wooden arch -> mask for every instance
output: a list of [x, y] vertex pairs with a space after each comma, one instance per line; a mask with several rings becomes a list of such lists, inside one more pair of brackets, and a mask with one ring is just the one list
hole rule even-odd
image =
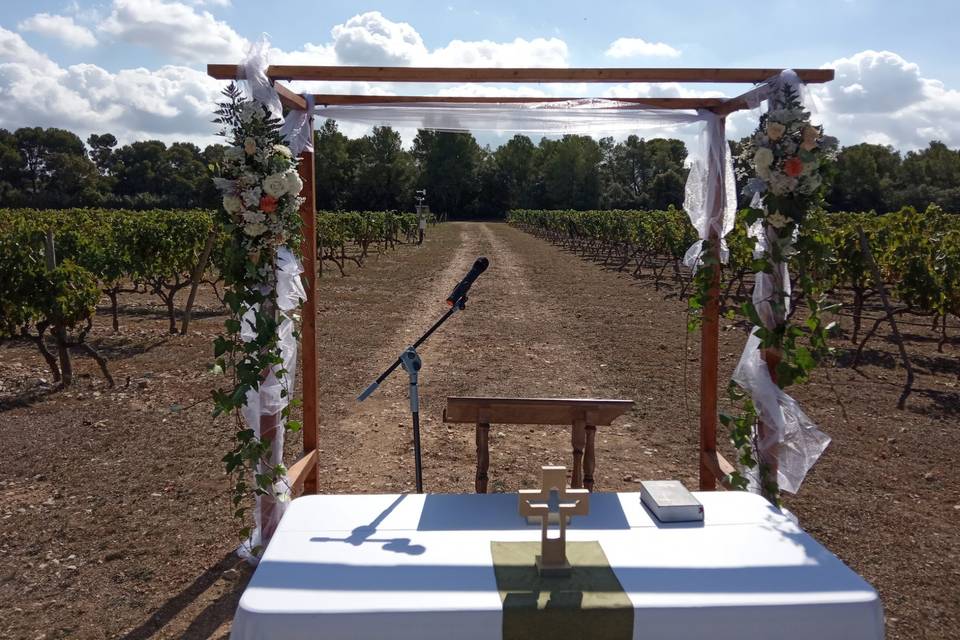
[[[286, 109], [304, 111], [308, 105], [303, 96], [289, 89], [282, 81], [354, 81], [408, 83], [634, 83], [667, 82], [726, 84], [758, 84], [782, 73], [783, 68], [485, 68], [310, 66], [272, 65], [266, 71]], [[317, 368], [317, 251], [316, 242], [314, 154], [310, 151], [301, 153], [300, 171], [305, 200], [301, 208], [304, 236], [303, 252], [307, 297], [304, 307], [302, 331], [303, 395], [303, 456], [288, 469], [293, 491], [318, 492], [319, 459], [317, 448], [319, 437]], [[719, 355], [719, 270], [715, 270], [701, 324], [699, 486], [700, 490], [713, 490], [734, 467], [717, 451]], [[335, 94], [314, 94], [314, 103], [324, 105], [449, 103], [497, 104], [534, 103], [571, 100], [579, 98], [436, 96], [378, 96]], [[707, 109], [720, 116], [720, 132], [724, 131], [725, 116], [749, 107], [744, 94], [727, 98], [616, 98], [617, 103], [636, 104], [637, 108], [680, 109]], [[219, 80], [244, 79], [242, 67], [234, 64], [209, 64], [208, 75]], [[800, 80], [808, 84], [829, 82], [835, 77], [833, 69], [794, 69]], [[719, 252], [718, 243], [713, 242], [711, 252]]]

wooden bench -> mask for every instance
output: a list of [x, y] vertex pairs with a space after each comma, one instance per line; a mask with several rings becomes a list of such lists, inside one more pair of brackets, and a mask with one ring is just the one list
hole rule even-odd
[[635, 405], [631, 400], [473, 397], [448, 397], [442, 420], [446, 423], [468, 423], [476, 425], [477, 468], [475, 486], [478, 493], [487, 493], [489, 461], [489, 428], [491, 423], [504, 424], [570, 425], [573, 453], [572, 487], [592, 490], [594, 485], [595, 461], [595, 439], [597, 426], [607, 426]]

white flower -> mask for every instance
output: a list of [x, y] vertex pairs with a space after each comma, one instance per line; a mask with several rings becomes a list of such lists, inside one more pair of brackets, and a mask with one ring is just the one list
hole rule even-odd
[[292, 152], [287, 146], [279, 144], [275, 144], [273, 148], [276, 153], [287, 158], [292, 158]]
[[782, 124], [777, 122], [768, 122], [766, 128], [767, 135], [772, 142], [780, 139], [786, 131], [786, 127]]
[[243, 191], [242, 196], [244, 206], [253, 208], [258, 207], [261, 199], [262, 193], [260, 187], [255, 187]]
[[268, 230], [267, 226], [261, 223], [255, 223], [253, 224], [249, 224], [244, 226], [244, 233], [252, 237], [260, 236]]
[[297, 172], [298, 171], [290, 171], [285, 174], [286, 192], [294, 195], [299, 194], [303, 187], [303, 183]]
[[263, 182], [263, 190], [269, 195], [277, 199], [287, 193], [288, 185], [285, 175], [281, 173], [276, 173], [266, 177]]
[[244, 141], [244, 151], [249, 157], [255, 154], [257, 150], [256, 140], [252, 137], [247, 137]]
[[769, 167], [772, 163], [774, 159], [772, 151], [768, 148], [764, 147], [760, 147], [755, 153], [754, 158], [754, 163], [756, 168], [765, 167]]
[[263, 223], [266, 217], [264, 213], [257, 211], [245, 211], [242, 215], [244, 222], [250, 224]]
[[784, 195], [795, 190], [798, 182], [796, 178], [788, 176], [780, 172], [773, 172], [769, 180], [770, 190], [774, 195]]
[[228, 195], [224, 197], [222, 202], [224, 210], [231, 214], [239, 212], [244, 207], [242, 199], [235, 195]]
[[764, 166], [756, 166], [756, 175], [764, 181], [769, 181], [772, 173], [771, 168], [768, 164]]
[[790, 220], [778, 211], [776, 212], [766, 217], [766, 222], [771, 226], [777, 229], [783, 228]]

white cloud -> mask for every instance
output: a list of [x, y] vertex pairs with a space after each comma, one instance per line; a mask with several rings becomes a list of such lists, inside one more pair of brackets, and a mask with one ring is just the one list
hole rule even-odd
[[391, 21], [376, 11], [353, 16], [346, 23], [334, 26], [331, 32], [334, 40], [333, 47], [338, 59], [342, 64], [366, 66], [385, 65], [398, 65], [407, 66], [414, 65], [427, 56], [427, 49], [419, 33], [408, 23]]
[[606, 56], [614, 58], [653, 57], [660, 57], [675, 58], [681, 55], [681, 51], [663, 42], [648, 42], [641, 38], [631, 38], [621, 37], [614, 41], [605, 52]]
[[487, 40], [477, 41], [454, 40], [447, 45], [433, 51], [425, 58], [424, 63], [435, 66], [494, 67], [567, 67], [569, 54], [567, 45], [563, 40], [556, 38], [536, 38], [532, 40], [517, 38], [511, 42], [499, 43]]
[[613, 98], [639, 98], [646, 97], [693, 98], [697, 97], [704, 98], [723, 97], [723, 92], [715, 90], [692, 89], [675, 82], [664, 82], [660, 83], [627, 83], [612, 85], [603, 91], [602, 96]]
[[76, 24], [72, 17], [45, 13], [39, 13], [19, 23], [18, 28], [22, 31], [29, 31], [57, 39], [71, 47], [78, 48], [95, 46], [98, 40], [90, 30], [83, 26]]
[[19, 35], [0, 27], [0, 121], [8, 130], [24, 126], [60, 127], [71, 130], [84, 138], [90, 133], [111, 132], [123, 142], [148, 138], [158, 138], [166, 141], [189, 140], [201, 145], [216, 141], [216, 127], [210, 122], [213, 103], [217, 100], [221, 84], [197, 70], [172, 65], [150, 70], [144, 68], [128, 69], [112, 73], [92, 64], [79, 64], [63, 68], [28, 46]]
[[218, 20], [207, 11], [198, 11], [193, 7], [183, 3], [164, 0], [114, 0], [111, 14], [98, 26], [101, 32], [127, 42], [149, 47], [165, 53], [178, 60], [194, 62], [198, 60], [221, 61], [227, 62], [241, 59], [250, 44], [225, 22]]
[[569, 49], [563, 40], [556, 38], [515, 39], [510, 42], [499, 43], [488, 40], [474, 41], [454, 40], [445, 46], [432, 50], [427, 48], [421, 36], [412, 25], [404, 22], [393, 22], [377, 10], [357, 15], [332, 29], [332, 47], [340, 64], [376, 66], [383, 65], [417, 66], [522, 67], [568, 67]]
[[892, 52], [866, 50], [823, 66], [836, 69], [835, 81], [813, 86], [811, 92], [816, 100], [815, 105], [829, 132], [838, 137], [842, 144], [849, 145], [865, 141], [889, 144], [902, 149], [914, 149], [926, 146], [931, 139], [938, 139], [951, 146], [960, 146], [960, 92], [945, 87], [941, 81], [922, 76], [919, 66]]

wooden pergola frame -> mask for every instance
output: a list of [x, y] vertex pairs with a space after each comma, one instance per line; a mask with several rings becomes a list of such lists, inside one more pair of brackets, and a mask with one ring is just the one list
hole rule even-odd
[[[302, 111], [307, 109], [307, 101], [282, 83], [286, 81], [348, 81], [420, 83], [662, 83], [759, 84], [781, 73], [784, 68], [461, 68], [425, 67], [312, 66], [272, 65], [266, 71], [286, 109]], [[304, 184], [302, 195], [305, 199], [301, 209], [304, 237], [303, 252], [307, 299], [304, 304], [302, 331], [303, 397], [303, 456], [289, 468], [288, 477], [295, 492], [314, 493], [318, 491], [319, 462], [318, 449], [319, 432], [316, 311], [317, 307], [317, 261], [314, 157], [311, 150], [300, 154], [300, 174]], [[714, 269], [708, 300], [702, 312], [700, 363], [700, 410], [699, 489], [712, 491], [734, 468], [717, 450], [719, 355], [719, 304], [720, 272]], [[314, 104], [328, 105], [455, 103], [490, 104], [539, 103], [579, 99], [552, 97], [389, 96], [314, 94]], [[725, 116], [748, 107], [745, 93], [731, 98], [615, 98], [623, 108], [706, 109], [720, 116], [720, 133], [725, 131]], [[209, 64], [207, 74], [216, 79], [227, 80], [243, 79], [243, 67], [233, 64]], [[828, 82], [834, 78], [833, 69], [794, 69], [800, 80], [807, 84]], [[710, 250], [718, 259], [719, 243], [712, 241]], [[714, 176], [721, 176], [720, 168], [713, 167]], [[268, 433], [261, 421], [261, 433]]]

